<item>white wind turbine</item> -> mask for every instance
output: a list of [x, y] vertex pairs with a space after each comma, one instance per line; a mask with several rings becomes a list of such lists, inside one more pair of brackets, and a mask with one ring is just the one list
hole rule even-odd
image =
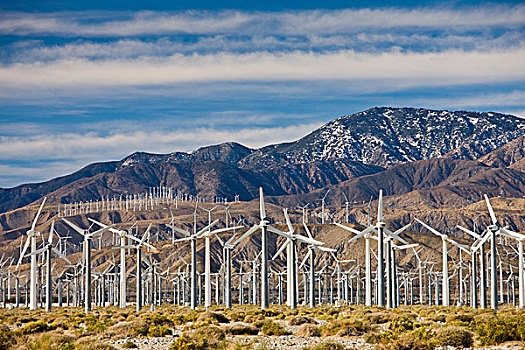
[[263, 191], [262, 186], [259, 190], [260, 198], [260, 223], [253, 226], [247, 231], [236, 241], [234, 245], [243, 240], [259, 229], [261, 229], [261, 297], [261, 308], [265, 309], [269, 307], [269, 291], [268, 246], [267, 242], [268, 238], [268, 231], [278, 234], [286, 238], [290, 238], [291, 236], [269, 225], [269, 223], [266, 219], [266, 215]]
[[[156, 248], [149, 245], [145, 242], [149, 235], [152, 224], [150, 224], [141, 239], [133, 236], [126, 236], [138, 242], [137, 244], [133, 245], [128, 245], [124, 246], [124, 249], [136, 249], [136, 310], [137, 312], [141, 310], [143, 301], [142, 294], [142, 247], [147, 246], [151, 247], [155, 252]], [[116, 249], [120, 249], [120, 247]]]
[[[31, 228], [26, 233], [28, 237], [25, 243], [16, 267], [17, 270], [22, 260], [30, 243], [31, 245], [31, 252], [35, 252], [37, 249], [37, 244], [36, 239], [41, 233], [35, 230], [36, 225], [40, 214], [43, 207], [46, 201], [47, 197], [44, 198], [34, 219]], [[36, 273], [37, 265], [37, 256], [32, 254], [31, 259], [30, 286], [30, 301], [29, 306], [30, 310], [35, 310], [37, 307], [37, 278]]]
[[69, 264], [72, 264], [67, 257], [62, 254], [59, 250], [53, 247], [53, 243], [54, 225], [55, 221], [53, 219], [50, 229], [50, 231], [47, 243], [45, 243], [43, 247], [38, 250], [31, 253], [30, 256], [35, 256], [41, 253], [46, 253], [46, 304], [45, 311], [50, 313], [52, 304], [52, 278], [51, 271], [52, 273], [51, 260], [51, 252], [53, 252]]
[[85, 275], [84, 293], [85, 301], [85, 313], [91, 311], [92, 307], [91, 289], [92, 277], [91, 254], [91, 242], [94, 237], [107, 231], [115, 225], [108, 226], [91, 233], [90, 234], [89, 229], [84, 230], [68, 220], [64, 218], [61, 219], [65, 222], [76, 231], [82, 235], [84, 239], [83, 252]]
[[497, 282], [496, 259], [496, 234], [503, 235], [518, 240], [519, 244], [519, 273], [521, 286], [520, 290], [519, 299], [520, 304], [524, 305], [520, 307], [525, 307], [525, 288], [523, 279], [524, 275], [523, 258], [523, 240], [525, 240], [525, 236], [510, 230], [506, 227], [500, 226], [498, 222], [488, 197], [485, 193], [484, 197], [491, 218], [492, 224], [487, 227], [487, 233], [481, 239], [476, 246], [477, 247], [483, 245], [490, 237], [491, 241], [491, 265], [490, 263], [491, 271], [490, 282], [491, 294], [491, 309], [498, 309], [498, 291]]
[[[385, 226], [383, 215], [383, 193], [380, 189], [378, 204], [378, 213], [376, 225], [371, 226], [369, 225], [365, 230], [361, 231], [356, 230], [338, 223], [336, 225], [357, 235], [349, 240], [349, 243], [361, 237], [365, 237], [365, 306], [372, 306], [372, 283], [371, 256], [370, 239], [376, 239], [378, 242], [378, 251], [377, 258], [378, 262], [377, 273], [377, 300], [378, 306], [385, 307], [385, 269], [384, 260], [385, 256], [384, 252], [385, 244], [385, 233], [391, 237], [396, 239], [404, 244], [409, 244], [398, 235], [411, 226], [409, 224], [403, 227], [394, 232], [388, 230]], [[377, 238], [372, 234], [373, 232], [377, 232]]]
[[297, 306], [297, 285], [298, 281], [297, 266], [297, 249], [296, 242], [319, 246], [324, 245], [324, 243], [295, 233], [295, 231], [287, 213], [287, 209], [283, 209], [285, 218], [289, 232], [275, 232], [276, 229], [270, 231], [280, 234], [281, 236], [288, 237], [286, 241], [276, 253], [272, 259], [274, 259], [287, 247], [287, 294], [288, 298], [287, 303], [294, 310]]
[[[127, 235], [125, 231], [113, 228], [109, 228], [110, 231], [119, 235], [120, 239], [120, 247], [116, 248], [120, 250], [120, 266], [119, 285], [120, 299], [120, 303], [119, 308], [125, 308], [127, 300], [126, 265], [126, 237], [132, 237], [131, 235]], [[101, 223], [91, 218], [87, 218], [92, 222], [104, 228], [109, 227], [109, 226]]]
[[[337, 250], [332, 248], [324, 247], [313, 244], [309, 244], [309, 250], [307, 254], [300, 265], [302, 266], [309, 257], [309, 269], [310, 267], [309, 274], [309, 307], [311, 308], [315, 307], [315, 268], [314, 264], [315, 260], [315, 255], [314, 248], [324, 252], [328, 252], [333, 253], [337, 252]], [[308, 236], [312, 240], [314, 240], [313, 236], [305, 223], [303, 225]]]
[[185, 241], [190, 241], [191, 261], [191, 275], [190, 279], [191, 283], [190, 300], [190, 305], [192, 309], [195, 309], [197, 304], [197, 263], [196, 240], [204, 237], [208, 237], [211, 235], [230, 230], [240, 228], [236, 227], [218, 229], [211, 231], [209, 230], [220, 221], [217, 219], [209, 224], [201, 230], [197, 232], [196, 223], [196, 216], [194, 215], [193, 233], [191, 233], [187, 230], [171, 225], [168, 226], [186, 237], [174, 240], [174, 243], [184, 242]]
[[450, 302], [449, 286], [448, 255], [448, 249], [447, 242], [470, 254], [469, 247], [465, 245], [457, 243], [457, 242], [449, 238], [448, 235], [442, 233], [436, 230], [420, 220], [415, 217], [415, 220], [434, 234], [442, 239], [442, 255], [443, 257], [442, 262], [443, 266], [442, 271], [442, 306], [449, 306]]
[[[204, 303], [206, 308], [211, 306], [211, 254], [210, 249], [211, 251], [210, 242], [210, 232], [209, 230], [205, 237], [205, 284], [204, 288], [205, 290], [205, 298]], [[207, 209], [200, 207], [198, 207], [208, 213], [208, 224], [211, 224], [212, 220], [211, 219], [211, 215], [212, 211], [216, 209], [219, 206], [217, 205], [211, 209]]]

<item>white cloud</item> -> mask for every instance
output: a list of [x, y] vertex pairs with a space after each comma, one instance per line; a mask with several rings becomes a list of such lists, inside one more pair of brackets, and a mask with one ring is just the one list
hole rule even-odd
[[198, 34], [225, 33], [264, 34], [276, 33], [293, 35], [343, 33], [365, 28], [432, 27], [442, 28], [446, 26], [449, 31], [455, 28], [488, 27], [498, 26], [507, 27], [525, 24], [525, 5], [491, 5], [480, 7], [466, 7], [459, 9], [427, 8], [406, 9], [396, 8], [291, 11], [279, 12], [254, 12], [226, 11], [216, 12], [194, 11], [168, 13], [147, 11], [134, 13], [124, 12], [86, 12], [74, 13], [66, 12], [39, 14], [29, 13], [5, 13], [0, 19], [0, 33], [8, 35], [50, 34], [66, 36], [125, 36], [171, 34], [183, 33]]
[[464, 108], [473, 107], [477, 108], [490, 107], [505, 107], [506, 110], [510, 106], [522, 106], [525, 102], [525, 91], [515, 90], [515, 91], [503, 93], [481, 93], [468, 96], [426, 99], [415, 99], [412, 101], [420, 105], [433, 106], [441, 108]]
[[298, 52], [259, 52], [243, 54], [223, 53], [204, 55], [176, 55], [160, 58], [152, 57], [120, 60], [116, 59], [91, 61], [86, 59], [62, 60], [49, 63], [38, 62], [30, 64], [17, 63], [0, 67], [0, 83], [8, 90], [16, 86], [23, 87], [31, 86], [45, 88], [65, 86], [126, 86], [159, 85], [194, 82], [235, 81], [294, 81], [323, 80], [389, 80], [396, 86], [426, 86], [450, 84], [464, 84], [519, 81], [525, 79], [525, 47], [501, 51], [483, 52], [453, 50], [434, 53], [404, 53], [393, 51], [376, 54], [345, 51], [322, 53]]
[[[40, 160], [53, 159], [78, 158], [87, 159], [91, 161], [98, 160], [118, 159], [135, 151], [140, 150], [157, 153], [167, 153], [177, 151], [190, 151], [202, 146], [219, 143], [233, 141], [238, 142], [252, 148], [258, 148], [269, 144], [295, 140], [319, 127], [321, 123], [303, 124], [285, 127], [246, 127], [235, 130], [222, 130], [207, 128], [198, 128], [164, 132], [159, 130], [149, 132], [139, 131], [122, 134], [113, 134], [106, 136], [93, 132], [82, 134], [59, 134], [22, 137], [0, 137], [0, 160], [11, 159], [26, 160], [34, 158], [36, 149]], [[135, 129], [142, 129], [137, 124]]]

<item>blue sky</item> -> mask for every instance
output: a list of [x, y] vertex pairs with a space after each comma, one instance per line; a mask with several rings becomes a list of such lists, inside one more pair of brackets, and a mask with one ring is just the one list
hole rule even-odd
[[0, 187], [9, 187], [28, 182], [42, 181], [74, 171], [91, 162], [120, 159], [135, 151], [157, 152], [190, 151], [202, 146], [228, 141], [236, 141], [252, 147], [297, 139], [330, 120], [375, 106], [412, 106], [441, 109], [489, 110], [525, 116], [525, 5], [519, 2], [366, 1], [354, 2], [264, 1], [254, 5], [244, 1], [206, 2], [182, 1], [147, 2], [97, 1], [0, 1]]

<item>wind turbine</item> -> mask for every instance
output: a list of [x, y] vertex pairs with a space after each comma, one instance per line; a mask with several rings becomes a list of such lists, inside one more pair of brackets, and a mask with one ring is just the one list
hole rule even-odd
[[46, 303], [45, 312], [51, 312], [52, 302], [52, 282], [51, 252], [53, 252], [69, 264], [71, 264], [68, 258], [52, 245], [53, 241], [54, 225], [55, 221], [53, 219], [50, 229], [50, 231], [47, 243], [45, 243], [43, 247], [38, 250], [31, 253], [30, 256], [37, 255], [44, 252], [46, 253]]
[[[211, 306], [211, 270], [210, 235], [208, 230], [208, 234], [205, 235], [205, 289], [205, 299], [204, 303], [206, 308]], [[208, 213], [208, 224], [211, 224], [211, 212], [219, 206], [217, 205], [211, 209], [207, 209], [200, 207], [198, 207]]]
[[[116, 249], [120, 249], [120, 278], [119, 282], [120, 300], [120, 308], [125, 308], [127, 300], [126, 265], [126, 238], [135, 237], [130, 235], [127, 235], [125, 231], [113, 228], [109, 228], [110, 231], [119, 235], [120, 239], [120, 247]], [[103, 228], [110, 227], [91, 218], [87, 219]]]
[[68, 220], [64, 218], [61, 219], [68, 224], [72, 228], [79, 233], [84, 237], [84, 251], [83, 255], [84, 257], [85, 277], [84, 293], [85, 299], [85, 312], [90, 312], [92, 308], [91, 287], [92, 277], [91, 254], [91, 242], [94, 237], [107, 231], [112, 227], [115, 226], [114, 224], [103, 228], [91, 233], [90, 234], [89, 229], [84, 230]]
[[[35, 230], [36, 225], [42, 209], [46, 201], [47, 197], [44, 198], [34, 219], [31, 228], [26, 233], [28, 237], [25, 243], [16, 267], [17, 270], [21, 262], [30, 243], [31, 245], [31, 252], [35, 252], [37, 249], [37, 245], [36, 238], [40, 236], [40, 232]], [[37, 256], [32, 254], [31, 259], [30, 286], [30, 301], [29, 306], [30, 310], [35, 310], [37, 307], [37, 278], [36, 274], [37, 264]]]
[[323, 242], [317, 241], [312, 238], [308, 238], [294, 233], [295, 231], [292, 225], [286, 209], [283, 209], [285, 218], [289, 231], [285, 233], [286, 232], [275, 232], [279, 230], [272, 227], [271, 231], [288, 238], [286, 241], [276, 253], [272, 259], [274, 259], [283, 251], [286, 246], [287, 250], [287, 274], [288, 280], [287, 285], [288, 293], [288, 298], [287, 302], [292, 309], [297, 308], [297, 273], [296, 266], [297, 268], [296, 249], [297, 251], [296, 243], [297, 241], [311, 245], [319, 246], [324, 244]]
[[431, 232], [436, 235], [442, 239], [442, 255], [443, 257], [442, 262], [443, 266], [442, 271], [442, 306], [449, 306], [450, 302], [449, 285], [448, 260], [448, 251], [447, 242], [470, 254], [469, 247], [465, 245], [457, 243], [457, 242], [449, 238], [448, 235], [442, 233], [436, 230], [420, 220], [415, 218], [416, 221], [426, 228]]
[[524, 277], [523, 254], [523, 240], [525, 240], [525, 235], [519, 234], [499, 225], [489, 199], [486, 193], [484, 196], [489, 212], [491, 218], [492, 224], [487, 227], [487, 233], [478, 244], [482, 245], [490, 236], [491, 240], [491, 281], [490, 285], [491, 289], [491, 309], [498, 309], [498, 290], [497, 283], [496, 260], [496, 234], [503, 235], [518, 240], [519, 247], [518, 248], [519, 264], [518, 268], [520, 278], [519, 282], [520, 290], [519, 299], [520, 307], [525, 307], [525, 289], [523, 277]]
[[[338, 251], [332, 248], [324, 247], [313, 244], [309, 244], [309, 250], [303, 261], [300, 265], [304, 265], [308, 258], [310, 259], [309, 266], [310, 270], [309, 271], [309, 307], [314, 309], [315, 305], [315, 268], [314, 264], [315, 258], [315, 254], [314, 249], [317, 249], [321, 251], [334, 253]], [[312, 240], [314, 240], [313, 236], [305, 223], [303, 225], [308, 236]]]

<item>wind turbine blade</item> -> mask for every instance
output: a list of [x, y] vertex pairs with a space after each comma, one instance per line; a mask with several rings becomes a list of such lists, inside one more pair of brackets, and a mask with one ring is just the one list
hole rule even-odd
[[16, 270], [17, 270], [19, 265], [24, 257], [30, 243], [30, 241], [31, 237], [28, 236], [25, 243], [22, 251], [20, 255], [19, 259], [17, 263], [15, 271]]
[[70, 264], [71, 264], [71, 261], [57, 249], [53, 247], [52, 250], [55, 254], [56, 254], [62, 259]]
[[112, 225], [104, 227], [94, 232], [89, 234], [89, 236], [94, 237], [99, 235], [107, 231], [108, 231], [115, 226], [116, 226], [116, 224], [112, 224]]
[[416, 218], [415, 217], [415, 221], [416, 221], [433, 233], [438, 236], [444, 238], [445, 236], [445, 235], [439, 232], [428, 225], [420, 220]]
[[313, 237], [310, 230], [309, 229], [306, 224], [306, 223], [303, 222], [303, 227], [304, 225], [305, 230], [307, 233], [309, 238], [312, 239], [313, 239]]
[[165, 225], [177, 232], [186, 236], [190, 236], [192, 234], [189, 231], [185, 230], [173, 225], [174, 224], [169, 224]]
[[502, 233], [518, 240], [525, 240], [525, 235], [506, 229], [508, 228], [503, 227], [499, 229]]
[[386, 228], [385, 229], [386, 234], [395, 239], [399, 241], [404, 244], [409, 244], [408, 242], [399, 236], [395, 233]]
[[237, 245], [242, 241], [249, 236], [258, 229], [260, 228], [260, 225], [255, 225], [247, 231], [232, 244], [233, 248], [234, 247]]
[[327, 252], [333, 253], [337, 252], [337, 249], [325, 247], [320, 246], [316, 246], [316, 249], [318, 249], [322, 251]]
[[215, 234], [215, 236], [220, 244], [220, 245], [224, 247], [224, 242], [217, 233], [213, 233]]
[[83, 230], [79, 227], [70, 221], [64, 218], [61, 219], [65, 222], [76, 231], [82, 235], [84, 236], [84, 230]]
[[50, 231], [48, 239], [48, 244], [52, 244], [53, 238], [54, 225], [55, 221], [53, 220], [52, 219], [51, 228], [50, 226]]
[[312, 239], [310, 239], [301, 235], [294, 235], [293, 237], [297, 240], [301, 242], [306, 244], [320, 246], [320, 245], [324, 245], [324, 242], [319, 241]]
[[182, 237], [184, 238], [177, 239], [172, 242], [175, 243], [176, 243], [188, 241], [192, 239], [192, 237]]
[[288, 212], [286, 208], [283, 209], [283, 210], [285, 217], [286, 223], [288, 227], [290, 235], [294, 233], [294, 229], [292, 225], [289, 217]]
[[382, 188], [379, 193], [378, 208], [378, 219], [377, 217], [378, 222], [383, 222], [383, 193]]
[[490, 215], [493, 225], [498, 225], [497, 220], [490, 202], [488, 196], [485, 194], [484, 196]]
[[353, 242], [354, 241], [363, 236], [364, 236], [364, 233], [360, 232], [362, 233], [360, 233], [357, 235], [351, 238], [348, 242], [349, 243]]
[[266, 218], [266, 213], [265, 209], [264, 196], [262, 187], [258, 188], [260, 189], [260, 217], [261, 215], [260, 219], [263, 220]]
[[43, 252], [48, 248], [46, 247], [42, 247], [44, 248], [41, 248], [35, 251], [28, 254], [27, 256], [34, 256], [39, 254]]
[[338, 227], [342, 228], [355, 234], [358, 235], [364, 232], [360, 231], [359, 231], [350, 227], [343, 225], [339, 223], [335, 223]]
[[412, 224], [413, 223], [410, 223], [392, 233], [393, 236], [397, 236], [401, 234], [404, 231], [409, 228]]
[[212, 227], [218, 223], [219, 221], [219, 219], [216, 219], [216, 220], [209, 224], [205, 227], [196, 233], [196, 236], [200, 236], [203, 233], [207, 231]]
[[272, 260], [275, 260], [284, 250], [288, 245], [290, 242], [290, 241], [288, 238], [281, 246], [279, 249], [272, 258]]
[[267, 227], [268, 231], [275, 233], [282, 236], [286, 238], [292, 238], [292, 235], [291, 235], [280, 230], [275, 228], [276, 227], [270, 226], [268, 225]]
[[310, 256], [312, 252], [312, 251], [310, 248], [308, 252], [302, 261], [299, 267], [300, 268], [302, 268]]
[[474, 245], [472, 249], [473, 251], [477, 251], [490, 237], [491, 236], [491, 232], [489, 231], [487, 231], [485, 235], [486, 236], [483, 236], [481, 240], [480, 240]]
[[149, 235], [150, 230], [152, 226], [152, 224], [150, 223], [147, 229], [143, 235], [142, 240], [141, 238], [140, 244], [142, 245]]
[[218, 229], [211, 231], [211, 234], [216, 234], [233, 230], [235, 229], [235, 230], [245, 227], [243, 226], [234, 226], [236, 227], [231, 227]]
[[481, 236], [474, 232], [466, 228], [459, 225], [455, 226], [462, 231], [472, 236], [477, 239], [481, 239]]
[[39, 217], [44, 205], [46, 201], [47, 197], [44, 197], [44, 198], [38, 211], [33, 222], [31, 227], [31, 231], [33, 231], [35, 228]]

